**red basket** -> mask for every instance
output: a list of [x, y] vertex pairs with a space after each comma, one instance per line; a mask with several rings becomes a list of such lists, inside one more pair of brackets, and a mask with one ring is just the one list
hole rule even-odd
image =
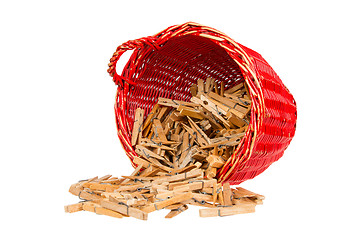
[[[137, 155], [131, 145], [131, 135], [136, 107], [145, 108], [145, 118], [160, 97], [189, 101], [191, 97], [190, 86], [199, 79], [214, 78], [217, 83], [224, 82], [225, 90], [245, 80], [249, 88], [252, 102], [250, 126], [247, 131], [245, 136], [239, 144], [233, 154], [217, 174], [218, 181], [238, 184], [254, 177], [261, 173], [281, 157], [295, 134], [297, 113], [295, 100], [278, 76], [265, 60], [256, 52], [236, 42], [226, 35], [212, 28], [195, 23], [190, 22], [180, 25], [172, 26], [155, 35], [126, 42], [119, 46], [110, 61], [108, 71], [118, 86], [116, 98], [115, 111], [119, 138], [134, 167], [133, 158]], [[134, 50], [121, 75], [116, 73], [116, 64], [123, 53], [128, 50]]]

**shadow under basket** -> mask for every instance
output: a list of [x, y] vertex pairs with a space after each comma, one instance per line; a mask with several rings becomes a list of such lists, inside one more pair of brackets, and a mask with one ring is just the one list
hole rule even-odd
[[[145, 110], [145, 118], [160, 97], [186, 101], [190, 101], [191, 95], [190, 90], [191, 84], [196, 84], [198, 79], [213, 78], [219, 86], [222, 81], [227, 89], [242, 82], [247, 84], [252, 101], [251, 112], [251, 119], [248, 130], [234, 152], [217, 174], [218, 182], [228, 182], [234, 185], [253, 178], [261, 173], [281, 157], [291, 141], [295, 132], [297, 115], [296, 104], [292, 95], [268, 63], [256, 52], [236, 42], [218, 30], [195, 23], [190, 22], [180, 25], [172, 26], [155, 35], [126, 42], [119, 46], [110, 61], [108, 71], [118, 86], [116, 98], [115, 111], [119, 138], [134, 167], [133, 158], [137, 155], [131, 145], [131, 136], [135, 110], [140, 107]], [[128, 50], [134, 50], [121, 75], [116, 73], [116, 64], [123, 53]]]

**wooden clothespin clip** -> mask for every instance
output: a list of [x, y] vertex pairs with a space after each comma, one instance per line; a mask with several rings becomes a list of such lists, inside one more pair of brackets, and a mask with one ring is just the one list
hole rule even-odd
[[227, 182], [223, 184], [223, 191], [224, 205], [227, 206], [231, 206], [232, 204], [232, 191], [230, 187], [230, 184]]
[[176, 203], [178, 203], [191, 199], [193, 195], [191, 192], [185, 192], [187, 193], [180, 194], [168, 199], [161, 201], [152, 203], [148, 206], [143, 208], [142, 211], [147, 212], [145, 213], [150, 213], [154, 211], [162, 209], [170, 205], [172, 205]]
[[135, 112], [135, 117], [132, 134], [131, 142], [132, 146], [136, 145], [140, 136], [141, 139], [141, 134], [143, 125], [144, 111], [143, 109], [139, 108], [137, 108]]
[[230, 94], [235, 92], [239, 90], [244, 87], [244, 83], [239, 83], [241, 84], [238, 84], [230, 88], [223, 92], [229, 94]]
[[159, 110], [160, 106], [157, 104], [155, 104], [152, 109], [150, 113], [148, 115], [146, 119], [143, 124], [143, 136], [146, 137], [148, 136], [149, 132], [151, 129], [151, 125], [153, 120], [156, 116]]
[[205, 93], [204, 92], [204, 81], [202, 79], [198, 79], [197, 83], [198, 91], [198, 95], [201, 94]]
[[142, 220], [147, 220], [148, 214], [145, 212], [139, 209], [131, 207], [113, 198], [113, 199], [110, 198], [113, 202], [103, 199], [100, 200], [100, 205], [104, 208], [109, 209], [124, 215], [136, 218]]
[[236, 206], [224, 207], [208, 208], [199, 210], [199, 216], [202, 217], [215, 217], [220, 216], [220, 217], [233, 215], [238, 214], [250, 213], [255, 212], [255, 206], [247, 205], [241, 206], [243, 205], [234, 205]]
[[[169, 208], [172, 210], [164, 217], [167, 218], [172, 218], [187, 210], [188, 208], [188, 206], [184, 204], [177, 204], [173, 205], [170, 206], [177, 206], [175, 207]], [[168, 205], [167, 209], [169, 207]]]
[[192, 96], [196, 96], [198, 91], [198, 86], [195, 84], [194, 84], [190, 87], [190, 91]]

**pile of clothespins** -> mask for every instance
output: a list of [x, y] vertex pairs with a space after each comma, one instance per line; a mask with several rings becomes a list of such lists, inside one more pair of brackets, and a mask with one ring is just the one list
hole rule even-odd
[[148, 213], [165, 208], [171, 210], [165, 218], [171, 218], [186, 210], [190, 204], [205, 207], [200, 210], [200, 217], [223, 216], [254, 212], [256, 204], [261, 204], [264, 197], [241, 188], [231, 189], [229, 183], [218, 183], [216, 175], [234, 152], [237, 146], [245, 134], [250, 122], [251, 100], [246, 84], [240, 83], [224, 91], [224, 84], [218, 86], [213, 79], [208, 78], [206, 82], [199, 80], [197, 85], [193, 85], [190, 89], [192, 95], [191, 102], [161, 98], [144, 120], [144, 110], [140, 108], [136, 109], [131, 139], [131, 143], [138, 156], [134, 157], [133, 162], [137, 167], [131, 175], [120, 178], [108, 176], [81, 181], [72, 185], [69, 191], [84, 201], [64, 207], [66, 212], [74, 212], [83, 210], [116, 217], [123, 217], [130, 216], [146, 221]]

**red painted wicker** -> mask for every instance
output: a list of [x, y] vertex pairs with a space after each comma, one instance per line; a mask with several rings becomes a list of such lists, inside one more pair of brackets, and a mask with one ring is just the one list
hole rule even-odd
[[[155, 35], [126, 42], [119, 46], [110, 61], [108, 71], [118, 86], [116, 98], [115, 111], [119, 138], [133, 165], [132, 159], [136, 154], [130, 143], [135, 109], [139, 107], [145, 109], [145, 118], [159, 97], [189, 101], [191, 97], [190, 86], [199, 79], [214, 78], [218, 84], [224, 81], [226, 89], [244, 81], [248, 85], [252, 99], [251, 120], [249, 129], [231, 157], [218, 173], [217, 177], [220, 181], [238, 184], [246, 180], [251, 179], [261, 173], [281, 157], [295, 134], [297, 113], [295, 100], [278, 76], [265, 60], [256, 52], [236, 42], [224, 34], [212, 28], [195, 23], [190, 22], [180, 25], [172, 26]], [[134, 50], [121, 75], [116, 73], [116, 64], [123, 53], [128, 50]]]

